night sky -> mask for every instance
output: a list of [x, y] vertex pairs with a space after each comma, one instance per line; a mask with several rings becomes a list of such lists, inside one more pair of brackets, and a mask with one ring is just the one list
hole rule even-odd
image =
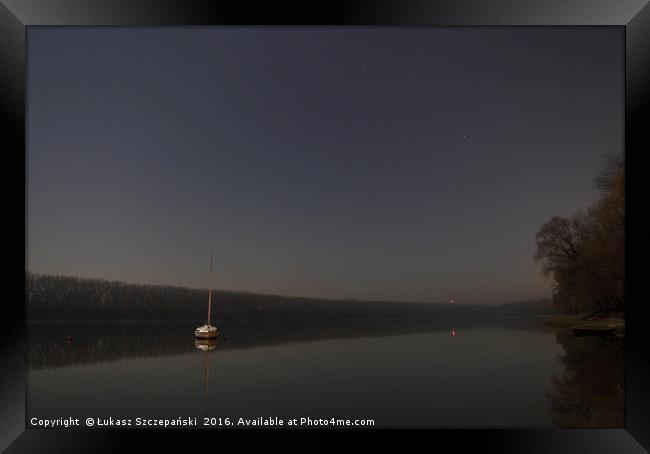
[[552, 215], [569, 215], [598, 197], [592, 183], [608, 152], [622, 149], [624, 111], [623, 32], [622, 28], [192, 28], [30, 28], [28, 35], [27, 261], [28, 271], [206, 288], [211, 248], [215, 254], [215, 287], [231, 290], [320, 297], [443, 302], [453, 296], [458, 303], [488, 304], [549, 296], [551, 287], [533, 260], [535, 231]]

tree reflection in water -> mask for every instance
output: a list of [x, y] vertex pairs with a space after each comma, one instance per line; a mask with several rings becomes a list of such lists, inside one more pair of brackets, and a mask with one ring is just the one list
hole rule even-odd
[[[33, 323], [28, 326], [28, 368], [32, 370], [100, 363], [131, 358], [161, 357], [188, 353], [200, 346], [194, 344], [194, 323], [78, 323]], [[220, 321], [219, 326], [223, 341], [218, 346], [218, 350], [243, 349], [265, 346], [336, 339], [347, 339], [389, 336], [446, 331], [483, 327], [501, 327], [508, 329], [531, 331], [549, 331], [550, 327], [543, 327], [538, 319], [505, 318], [486, 318], [488, 319], [444, 320], [306, 320], [255, 322]], [[71, 336], [72, 342], [65, 342]]]
[[624, 428], [624, 343], [622, 339], [614, 336], [602, 337], [577, 337], [560, 330], [555, 337], [564, 350], [564, 354], [559, 357], [565, 368], [563, 374], [552, 379], [551, 390], [546, 394], [551, 407], [554, 422], [558, 427], [573, 428]]

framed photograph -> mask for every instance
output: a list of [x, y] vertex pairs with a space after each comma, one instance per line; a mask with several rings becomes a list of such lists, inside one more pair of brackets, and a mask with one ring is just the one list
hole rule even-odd
[[355, 437], [371, 448], [402, 449], [405, 442], [452, 446], [458, 451], [590, 453], [648, 452], [650, 420], [648, 310], [640, 291], [643, 227], [640, 191], [642, 158], [649, 145], [650, 9], [646, 2], [504, 1], [319, 2], [302, 6], [229, 2], [35, 1], [1, 0], [0, 11], [1, 104], [8, 175], [6, 192], [23, 224], [11, 222], [25, 241], [16, 254], [24, 263], [25, 293], [5, 300], [0, 447], [10, 453], [122, 451], [182, 444], [183, 449], [215, 449], [227, 441], [265, 449], [270, 443], [336, 450]]

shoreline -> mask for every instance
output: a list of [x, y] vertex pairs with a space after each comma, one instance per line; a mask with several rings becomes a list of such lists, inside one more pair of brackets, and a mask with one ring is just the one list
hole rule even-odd
[[542, 323], [544, 325], [566, 330], [572, 331], [574, 335], [586, 335], [599, 336], [614, 335], [621, 338], [625, 338], [625, 320], [623, 311], [604, 315], [597, 314], [590, 317], [586, 314], [564, 315], [554, 316], [549, 320]]

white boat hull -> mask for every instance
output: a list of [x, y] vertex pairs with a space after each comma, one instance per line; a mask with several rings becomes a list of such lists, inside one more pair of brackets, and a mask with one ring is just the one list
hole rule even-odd
[[215, 326], [209, 325], [205, 325], [198, 327], [195, 331], [195, 337], [201, 339], [214, 339], [218, 337], [218, 330]]

